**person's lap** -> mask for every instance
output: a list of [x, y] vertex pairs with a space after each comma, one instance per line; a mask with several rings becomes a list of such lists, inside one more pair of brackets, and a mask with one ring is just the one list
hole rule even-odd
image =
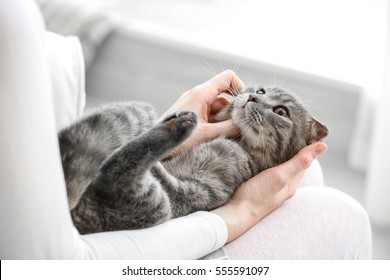
[[223, 247], [229, 259], [369, 259], [371, 255], [371, 230], [369, 220], [366, 212], [359, 203], [347, 195], [335, 189], [323, 186], [323, 178], [321, 168], [317, 160], [308, 170], [301, 182], [301, 186], [293, 197], [276, 210], [270, 214], [236, 240]]

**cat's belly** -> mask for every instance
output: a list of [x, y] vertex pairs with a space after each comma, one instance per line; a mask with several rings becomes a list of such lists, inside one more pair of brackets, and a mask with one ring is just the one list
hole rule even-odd
[[178, 155], [170, 160], [163, 163], [164, 166], [170, 174], [183, 181], [188, 180], [209, 186], [214, 191], [218, 194], [221, 192], [231, 195], [239, 185], [256, 174], [256, 167], [251, 157], [238, 143], [226, 138], [221, 137], [212, 141], [196, 146], [191, 150]]

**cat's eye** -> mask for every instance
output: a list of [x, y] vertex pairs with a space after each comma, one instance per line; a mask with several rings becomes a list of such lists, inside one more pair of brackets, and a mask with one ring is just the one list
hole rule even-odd
[[278, 106], [274, 108], [273, 107], [273, 111], [274, 113], [279, 115], [283, 117], [289, 118], [289, 112], [287, 108], [283, 106]]
[[266, 92], [264, 88], [260, 88], [256, 89], [256, 94], [265, 94]]

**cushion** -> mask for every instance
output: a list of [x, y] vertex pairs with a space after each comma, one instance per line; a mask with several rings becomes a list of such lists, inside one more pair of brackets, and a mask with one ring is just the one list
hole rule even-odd
[[49, 69], [51, 76], [51, 83], [54, 103], [57, 131], [70, 124], [81, 115], [84, 109], [86, 96], [85, 91], [85, 71], [83, 55], [80, 43], [77, 37], [70, 36], [68, 37], [64, 37], [54, 33], [46, 32], [45, 37], [48, 61]]

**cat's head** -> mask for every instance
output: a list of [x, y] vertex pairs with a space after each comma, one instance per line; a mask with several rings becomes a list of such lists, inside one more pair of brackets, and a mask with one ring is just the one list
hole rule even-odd
[[241, 130], [240, 143], [255, 159], [259, 163], [265, 168], [273, 166], [289, 159], [305, 146], [321, 140], [328, 135], [328, 129], [316, 119], [310, 115], [296, 96], [291, 92], [285, 89], [278, 87], [249, 87], [240, 91], [238, 95], [218, 114], [217, 119], [220, 120], [230, 118], [238, 125]]

